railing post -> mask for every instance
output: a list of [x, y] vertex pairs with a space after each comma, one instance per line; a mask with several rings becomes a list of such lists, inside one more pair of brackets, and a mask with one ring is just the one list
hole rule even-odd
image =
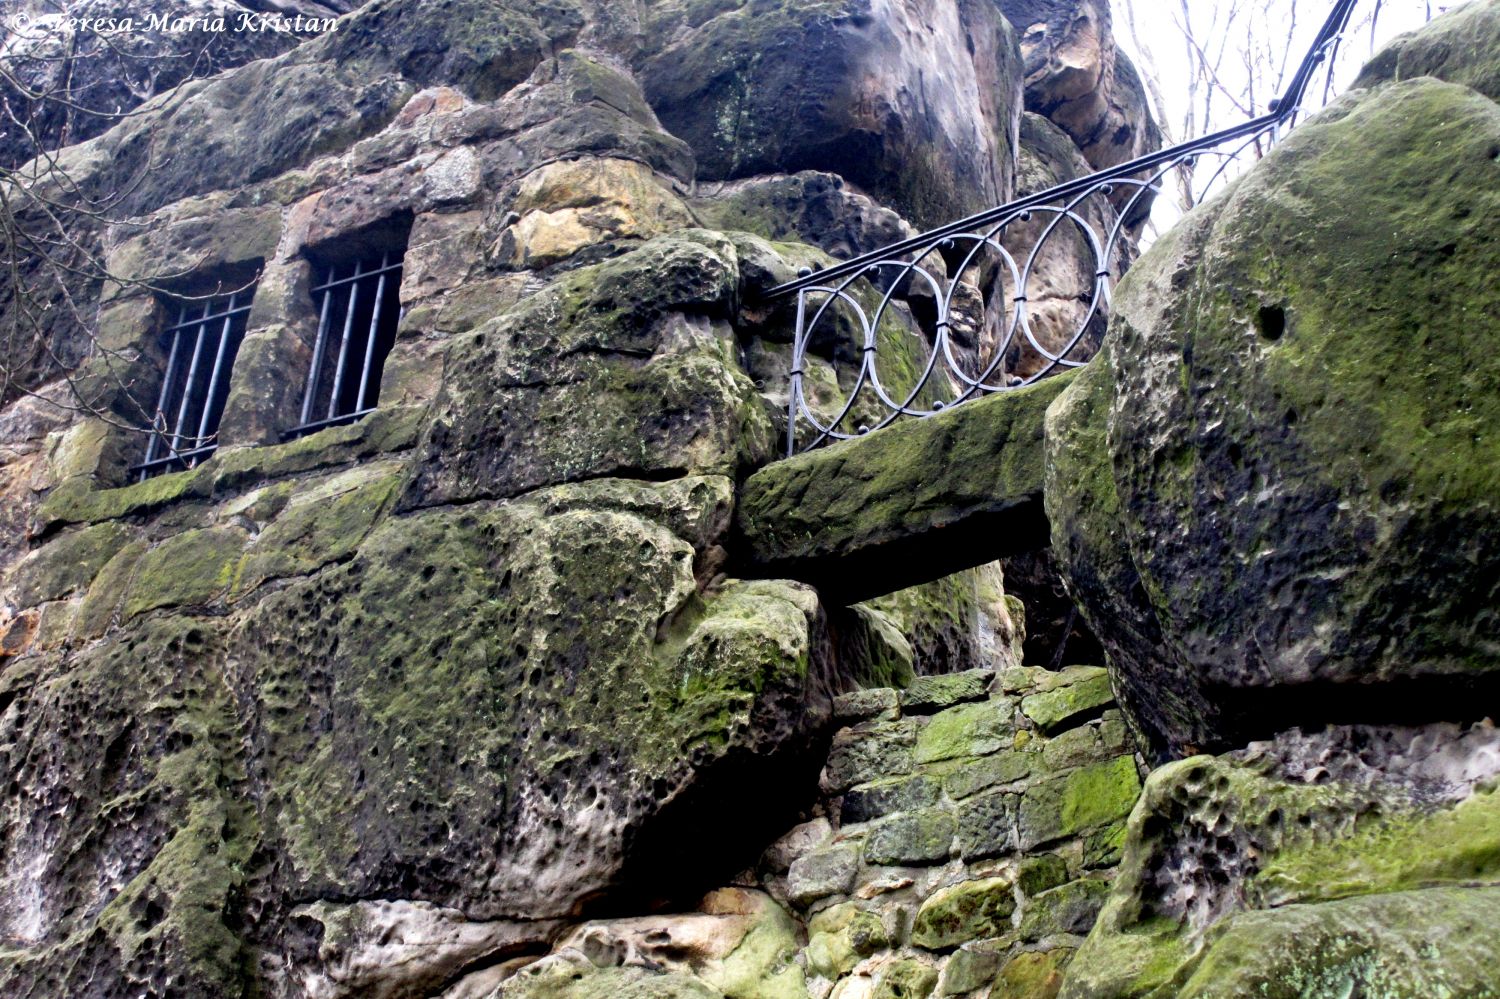
[[797, 425], [802, 379], [802, 366], [806, 295], [806, 289], [798, 290], [797, 308], [789, 389], [787, 443], [787, 457], [791, 457], [795, 454]]

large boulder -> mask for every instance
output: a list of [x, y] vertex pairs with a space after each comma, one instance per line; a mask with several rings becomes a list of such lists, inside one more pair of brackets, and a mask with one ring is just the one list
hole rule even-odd
[[1083, 608], [1103, 639], [1128, 706], [1160, 749], [1231, 746], [1303, 721], [1447, 720], [1486, 714], [1500, 676], [1496, 607], [1500, 605], [1500, 407], [1500, 295], [1492, 279], [1500, 253], [1491, 235], [1500, 218], [1495, 158], [1500, 145], [1500, 106], [1467, 86], [1422, 77], [1357, 91], [1302, 126], [1224, 196], [1188, 218], [1141, 259], [1121, 286], [1106, 350], [1050, 411], [1048, 506], [1055, 542]]
[[638, 67], [646, 95], [667, 129], [694, 147], [700, 179], [723, 181], [759, 174], [820, 170], [839, 174], [924, 228], [1003, 202], [1009, 196], [1020, 105], [1020, 60], [1012, 28], [988, 0], [909, 0], [885, 6], [863, 0], [741, 0], [708, 12], [689, 5], [665, 4], [653, 12]]

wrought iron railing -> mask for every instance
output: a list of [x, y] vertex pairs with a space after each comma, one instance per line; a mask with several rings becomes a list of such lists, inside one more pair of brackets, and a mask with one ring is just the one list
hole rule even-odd
[[[798, 279], [771, 290], [769, 299], [797, 295], [788, 405], [787, 454], [871, 432], [904, 417], [927, 417], [981, 395], [1022, 387], [1061, 370], [1085, 365], [1102, 339], [1114, 280], [1127, 268], [1139, 227], [1166, 179], [1178, 169], [1200, 167], [1199, 202], [1228, 175], [1232, 164], [1249, 151], [1261, 152], [1304, 113], [1330, 100], [1339, 45], [1360, 0], [1337, 0], [1282, 97], [1265, 114], [1231, 127], [1044, 190], [815, 272], [804, 270]], [[841, 386], [831, 360], [824, 361], [821, 377], [810, 368], [821, 356], [842, 356], [858, 374]], [[1200, 172], [1205, 159], [1213, 170]]]

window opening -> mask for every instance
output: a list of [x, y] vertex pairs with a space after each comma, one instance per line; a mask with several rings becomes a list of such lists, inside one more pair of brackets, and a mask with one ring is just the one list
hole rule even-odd
[[319, 313], [318, 328], [297, 426], [283, 433], [286, 438], [298, 437], [327, 427], [355, 421], [376, 409], [385, 360], [394, 343], [400, 319], [399, 288], [403, 259], [400, 253], [386, 252], [358, 260], [352, 265], [330, 265], [312, 291]]
[[161, 333], [160, 343], [167, 352], [168, 359], [152, 420], [152, 428], [143, 461], [131, 468], [141, 481], [162, 472], [192, 468], [217, 450], [217, 435], [229, 388], [229, 376], [245, 331], [255, 288], [254, 284], [229, 296], [176, 302], [177, 322]]

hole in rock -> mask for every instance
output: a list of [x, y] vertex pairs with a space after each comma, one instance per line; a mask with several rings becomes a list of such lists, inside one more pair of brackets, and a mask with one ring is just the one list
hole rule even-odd
[[1256, 324], [1261, 337], [1273, 342], [1278, 340], [1286, 333], [1287, 319], [1285, 309], [1279, 306], [1261, 306], [1257, 313]]

